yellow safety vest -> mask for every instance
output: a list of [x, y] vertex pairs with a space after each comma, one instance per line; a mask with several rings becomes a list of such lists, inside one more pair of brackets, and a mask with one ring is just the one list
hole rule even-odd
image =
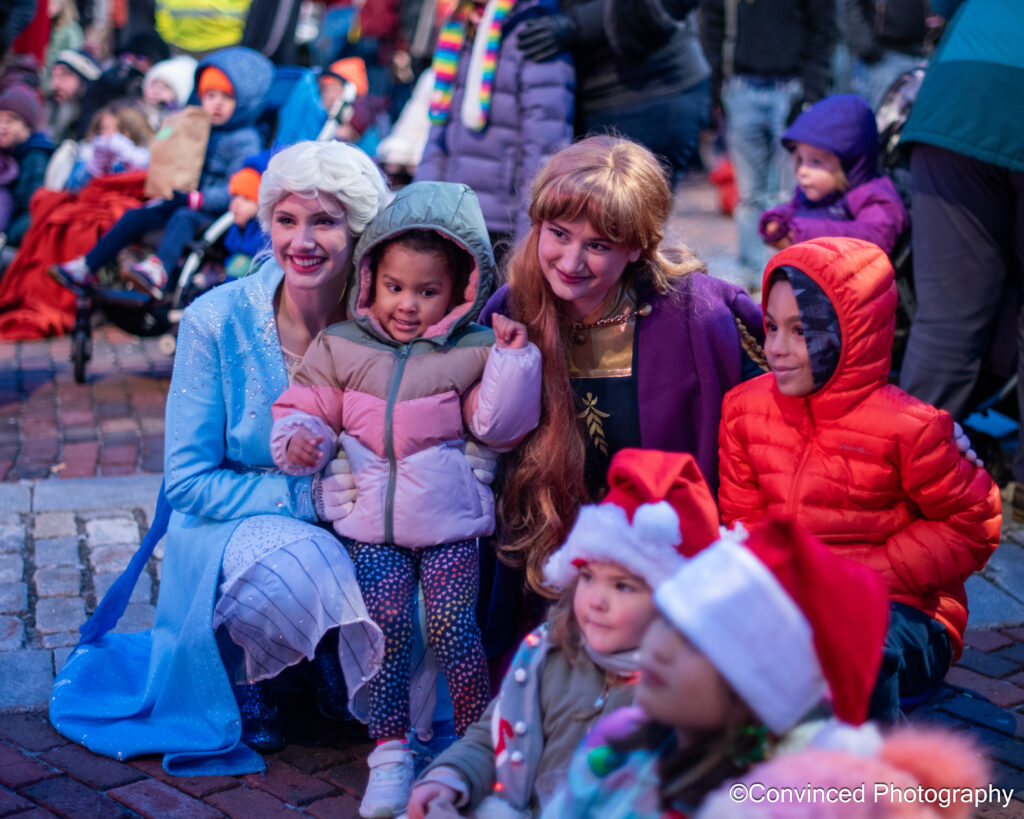
[[241, 40], [247, 16], [252, 0], [156, 0], [155, 21], [157, 32], [168, 43], [188, 52], [206, 52], [238, 44]]

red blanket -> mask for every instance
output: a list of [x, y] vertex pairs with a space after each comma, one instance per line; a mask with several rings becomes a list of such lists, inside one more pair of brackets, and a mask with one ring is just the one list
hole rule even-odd
[[146, 171], [138, 171], [101, 177], [93, 180], [78, 195], [41, 189], [34, 194], [30, 203], [31, 224], [14, 260], [0, 281], [0, 340], [26, 340], [64, 334], [72, 328], [75, 312], [75, 297], [71, 292], [49, 277], [46, 270], [53, 264], [70, 260], [91, 250], [98, 239], [126, 210], [141, 206]]

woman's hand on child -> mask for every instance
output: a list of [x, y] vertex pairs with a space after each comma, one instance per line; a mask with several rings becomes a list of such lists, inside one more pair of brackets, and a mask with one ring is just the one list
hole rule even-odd
[[315, 435], [304, 429], [299, 429], [290, 439], [286, 448], [286, 455], [290, 463], [296, 466], [311, 467], [316, 466], [319, 460], [320, 454], [319, 448], [324, 439], [322, 435]]
[[320, 477], [320, 503], [317, 508], [318, 517], [322, 520], [332, 522], [342, 519], [352, 512], [357, 499], [358, 492], [347, 455], [343, 447], [339, 446], [335, 458], [327, 464]]
[[497, 348], [522, 349], [528, 344], [527, 331], [525, 325], [500, 314], [494, 314], [492, 318], [492, 327], [495, 334]]
[[408, 819], [425, 819], [430, 810], [431, 803], [437, 800], [449, 802], [453, 807], [458, 795], [452, 788], [435, 781], [428, 781], [413, 788], [407, 810]]
[[773, 247], [779, 250], [782, 250], [788, 247], [793, 243], [791, 239], [788, 235], [781, 238], [774, 242], [770, 243], [772, 247]]

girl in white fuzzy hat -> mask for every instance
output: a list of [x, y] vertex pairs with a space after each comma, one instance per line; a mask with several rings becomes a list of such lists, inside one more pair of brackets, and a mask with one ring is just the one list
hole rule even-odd
[[[610, 714], [598, 724], [572, 759], [566, 786], [544, 811], [545, 819], [649, 819], [692, 816], [708, 793], [773, 754], [809, 745], [875, 749], [879, 735], [872, 725], [860, 730], [881, 659], [888, 612], [885, 586], [871, 569], [837, 557], [788, 519], [771, 517], [748, 536], [742, 529], [728, 534], [693, 558], [656, 589], [654, 599], [660, 614], [644, 634], [639, 654], [640, 679], [636, 692], [636, 706]], [[737, 803], [735, 816], [744, 816], [743, 806]]]
[[552, 608], [547, 623], [523, 639], [497, 697], [479, 721], [427, 768], [412, 792], [408, 819], [451, 816], [502, 817], [536, 816], [564, 780], [571, 755], [586, 732], [600, 716], [632, 702], [637, 672], [637, 651], [642, 634], [657, 613], [651, 589], [717, 536], [718, 518], [716, 506], [692, 455], [625, 449], [614, 455], [608, 475], [609, 491], [603, 504], [583, 507], [564, 545], [552, 556], [546, 566], [547, 582], [562, 594]]
[[187, 55], [179, 55], [153, 65], [146, 74], [143, 83], [143, 94], [144, 108], [155, 131], [159, 126], [159, 122], [168, 114], [181, 109], [186, 105], [194, 87], [194, 79], [197, 60]]

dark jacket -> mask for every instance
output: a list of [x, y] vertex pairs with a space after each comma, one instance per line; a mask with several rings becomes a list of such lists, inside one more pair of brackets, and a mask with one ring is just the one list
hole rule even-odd
[[465, 45], [461, 53], [447, 123], [432, 125], [424, 153], [415, 175], [415, 181], [446, 181], [467, 184], [477, 193], [489, 233], [524, 233], [528, 229], [527, 200], [532, 179], [546, 158], [571, 142], [573, 133], [575, 74], [571, 62], [565, 57], [543, 62], [526, 60], [516, 42], [516, 31], [528, 20], [540, 13], [540, 0], [519, 1], [503, 28], [487, 126], [481, 131], [471, 130], [460, 120], [471, 56], [471, 44]]
[[830, 78], [830, 63], [837, 36], [835, 0], [737, 0], [737, 26], [734, 56], [731, 65], [724, 65], [723, 44], [725, 37], [725, 4], [733, 0], [701, 0], [704, 48], [712, 69], [712, 91], [715, 99], [719, 98], [724, 77], [734, 75], [750, 75], [762, 77], [799, 77], [803, 83], [804, 99], [813, 102], [826, 94]]
[[710, 76], [710, 68], [702, 52], [696, 15], [697, 0], [563, 0], [562, 10], [575, 21], [581, 38], [572, 51], [577, 64], [578, 86], [577, 104], [583, 113], [634, 104], [647, 99], [678, 93], [691, 87]]
[[[194, 83], [197, 89], [202, 71], [211, 66], [218, 68], [227, 76], [235, 90], [236, 109], [227, 123], [212, 127], [198, 190], [203, 196], [202, 209], [212, 214], [220, 214], [227, 210], [230, 203], [229, 178], [243, 167], [247, 158], [259, 152], [263, 146], [255, 124], [263, 109], [273, 77], [273, 66], [266, 57], [250, 49], [238, 46], [216, 51], [197, 64]], [[191, 104], [198, 104], [198, 97], [194, 94]]]
[[30, 220], [29, 205], [32, 194], [43, 186], [46, 168], [55, 146], [43, 132], [33, 132], [25, 142], [10, 151], [18, 166], [18, 177], [11, 187], [14, 202], [7, 233], [8, 244], [19, 245], [28, 228]]
[[[736, 322], [737, 318], [760, 343], [764, 339], [761, 313], [742, 288], [705, 274], [693, 273], [678, 281], [672, 294], [660, 296], [638, 286], [638, 303], [650, 303], [651, 314], [637, 317], [633, 367], [636, 384], [642, 448], [692, 453], [714, 494], [718, 485], [718, 430], [724, 393], [741, 382], [745, 357]], [[509, 286], [504, 284], [490, 299], [481, 314], [480, 321], [488, 325], [494, 312], [511, 315]]]
[[843, 9], [847, 41], [853, 54], [864, 62], [873, 62], [880, 58], [886, 49], [918, 56], [924, 55], [926, 37], [928, 29], [926, 19], [929, 13], [929, 0], [843, 0]]

